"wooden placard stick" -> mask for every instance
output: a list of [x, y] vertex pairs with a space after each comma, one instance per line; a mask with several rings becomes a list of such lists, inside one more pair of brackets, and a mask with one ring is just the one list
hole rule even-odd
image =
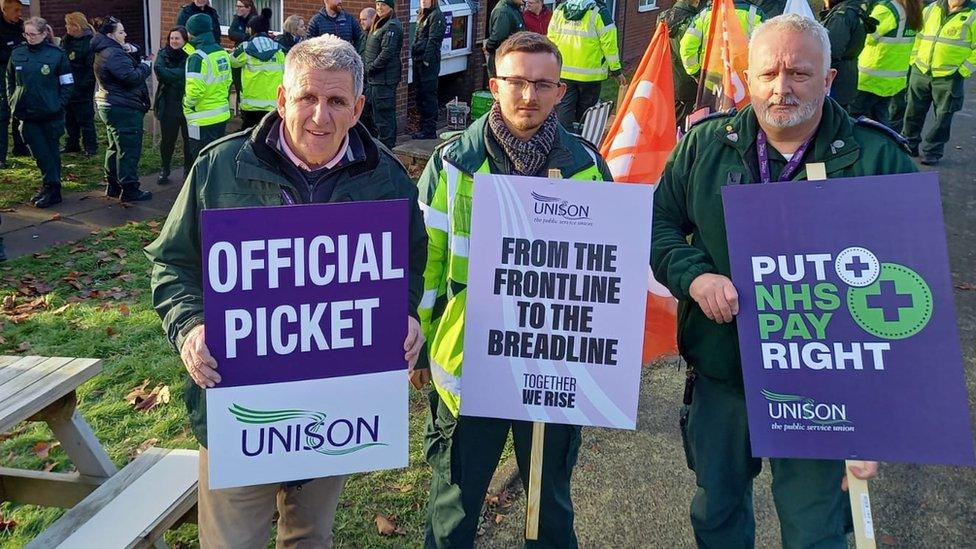
[[[526, 523], [525, 530], [525, 540], [538, 540], [539, 515], [541, 494], [542, 465], [545, 428], [545, 422], [533, 422], [532, 444], [530, 455], [529, 483], [527, 489]], [[559, 169], [550, 168], [546, 175], [551, 179], [561, 179], [562, 175]]]
[[538, 535], [541, 489], [542, 466], [545, 428], [545, 423], [539, 422], [533, 422], [532, 444], [530, 458], [529, 483], [527, 489], [526, 523], [525, 534], [525, 540], [538, 540]]
[[[848, 483], [848, 490], [853, 517], [856, 549], [876, 549], [876, 544], [868, 488], [868, 482], [854, 476], [850, 469], [851, 465], [860, 466], [864, 465], [862, 461], [845, 460], [845, 472]], [[824, 163], [807, 163], [806, 168], [807, 180], [823, 180], [827, 178]]]

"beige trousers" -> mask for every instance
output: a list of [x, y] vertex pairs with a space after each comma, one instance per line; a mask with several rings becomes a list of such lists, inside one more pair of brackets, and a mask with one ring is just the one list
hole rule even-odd
[[272, 521], [276, 508], [279, 513], [276, 548], [332, 548], [332, 530], [339, 498], [347, 476], [338, 476], [315, 479], [298, 486], [286, 487], [280, 484], [269, 484], [210, 491], [208, 480], [208, 452], [200, 446], [198, 504], [199, 537], [202, 549], [260, 549], [266, 547], [271, 536]]

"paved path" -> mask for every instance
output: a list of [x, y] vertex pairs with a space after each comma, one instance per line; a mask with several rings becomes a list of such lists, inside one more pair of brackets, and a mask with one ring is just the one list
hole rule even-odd
[[88, 192], [69, 193], [63, 196], [63, 202], [53, 207], [41, 210], [24, 203], [1, 211], [0, 235], [4, 240], [7, 254], [10, 259], [39, 252], [49, 247], [79, 240], [96, 230], [122, 225], [132, 221], [144, 221], [167, 215], [182, 185], [182, 169], [177, 169], [171, 175], [171, 183], [164, 186], [156, 185], [157, 173], [140, 178], [141, 189], [153, 191], [153, 199], [143, 202], [122, 203], [104, 196], [104, 188]]
[[[687, 509], [695, 486], [693, 475], [685, 466], [677, 420], [684, 376], [677, 368], [656, 368], [643, 371], [637, 432], [602, 429], [585, 429], [580, 459], [574, 475], [573, 494], [577, 512], [576, 530], [582, 547], [649, 548], [694, 547]], [[976, 469], [898, 464], [884, 464], [879, 479], [871, 483], [874, 519], [881, 547], [929, 548], [976, 547]], [[976, 285], [976, 172], [972, 169], [976, 150], [976, 85], [969, 84], [964, 111], [954, 118], [953, 136], [939, 170], [953, 283], [957, 285]], [[971, 406], [970, 415], [976, 425], [976, 291], [956, 288], [955, 299]], [[479, 540], [480, 547], [513, 547], [521, 545], [524, 514], [522, 495], [499, 524], [488, 520], [485, 533]], [[779, 547], [779, 532], [769, 490], [769, 471], [764, 471], [756, 484], [757, 547]]]

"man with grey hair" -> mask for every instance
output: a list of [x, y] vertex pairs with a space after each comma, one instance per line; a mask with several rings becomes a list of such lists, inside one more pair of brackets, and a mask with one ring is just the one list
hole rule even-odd
[[[823, 163], [829, 178], [914, 172], [915, 168], [899, 135], [870, 120], [854, 120], [827, 94], [836, 71], [830, 68], [830, 45], [826, 30], [819, 23], [797, 15], [782, 15], [760, 25], [751, 37], [747, 78], [752, 103], [740, 112], [720, 113], [695, 125], [672, 152], [655, 195], [651, 260], [655, 275], [679, 301], [679, 349], [689, 368], [681, 426], [688, 466], [696, 473], [697, 489], [691, 504], [691, 520], [699, 547], [752, 547], [756, 538], [751, 486], [763, 463], [751, 455], [739, 352], [734, 321], [738, 308], [737, 289], [732, 285], [720, 186], [807, 179], [806, 163]], [[824, 460], [769, 459], [783, 547], [845, 548], [852, 523], [843, 461]], [[878, 464], [867, 462], [850, 470], [858, 479], [875, 476]]]
[[306, 481], [215, 490], [209, 490], [205, 390], [220, 383], [219, 366], [208, 350], [205, 339], [199, 212], [205, 209], [393, 199], [410, 200], [409, 303], [404, 350], [413, 380], [426, 378], [426, 370], [412, 370], [424, 342], [416, 311], [421, 299], [427, 240], [422, 216], [417, 202], [418, 190], [396, 158], [372, 139], [358, 120], [363, 108], [363, 63], [352, 45], [330, 34], [300, 42], [287, 55], [283, 83], [278, 89], [277, 108], [250, 130], [226, 136], [204, 148], [194, 164], [158, 238], [144, 250], [153, 264], [152, 299], [168, 336], [188, 372], [185, 397], [194, 435], [200, 444], [199, 525], [201, 547], [266, 547], [271, 534], [271, 520], [278, 507], [278, 546], [331, 547], [333, 520], [345, 477], [318, 478]]

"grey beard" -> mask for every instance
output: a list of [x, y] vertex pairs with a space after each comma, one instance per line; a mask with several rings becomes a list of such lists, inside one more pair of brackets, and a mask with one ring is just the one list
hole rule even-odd
[[765, 123], [769, 126], [778, 129], [790, 128], [801, 124], [811, 119], [817, 110], [823, 103], [823, 99], [806, 102], [800, 102], [799, 107], [796, 112], [784, 119], [775, 117], [769, 114], [769, 108], [774, 105], [765, 104], [758, 114], [762, 117]]

